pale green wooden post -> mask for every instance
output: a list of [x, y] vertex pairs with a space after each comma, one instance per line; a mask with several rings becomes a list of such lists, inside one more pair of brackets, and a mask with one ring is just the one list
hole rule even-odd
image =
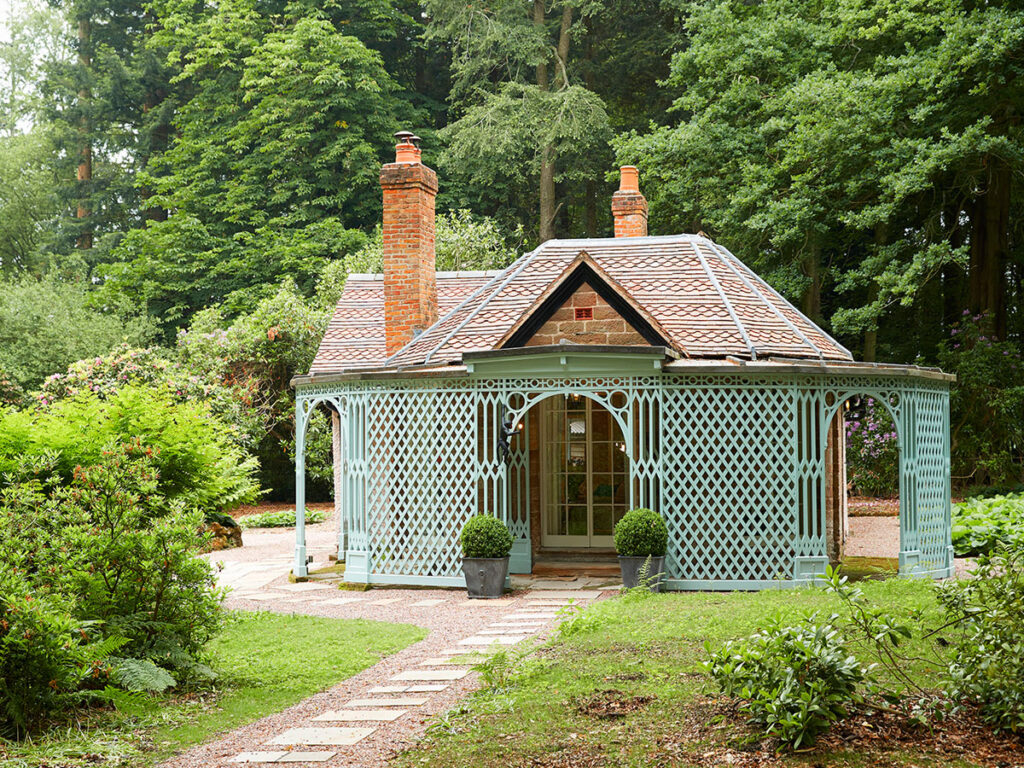
[[308, 416], [305, 399], [297, 396], [296, 401], [295, 493], [296, 532], [295, 549], [295, 558], [293, 566], [293, 575], [298, 578], [305, 578], [308, 574], [306, 559], [305, 520], [305, 433]]

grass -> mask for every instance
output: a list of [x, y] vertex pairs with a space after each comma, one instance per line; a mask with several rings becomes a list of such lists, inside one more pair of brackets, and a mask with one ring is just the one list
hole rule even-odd
[[[727, 639], [748, 635], [772, 616], [796, 618], [809, 611], [839, 611], [838, 599], [819, 590], [804, 589], [740, 593], [676, 593], [637, 600], [631, 596], [597, 603], [564, 624], [560, 636], [532, 657], [517, 662], [502, 655], [483, 667], [489, 686], [434, 721], [423, 744], [402, 754], [394, 764], [399, 768], [446, 765], [471, 766], [680, 766], [725, 764], [706, 755], [731, 739], [744, 738], [725, 724], [717, 735], [709, 725], [715, 716], [709, 696], [714, 690], [699, 665], [706, 657], [705, 640], [715, 647]], [[803, 767], [879, 765], [904, 766], [968, 765], [941, 755], [932, 760], [921, 749], [891, 749], [880, 763], [865, 762], [865, 756], [853, 753], [797, 755], [783, 759], [783, 764]], [[939, 613], [931, 585], [919, 580], [863, 581], [862, 588], [877, 603], [902, 611], [915, 607], [934, 619]], [[601, 701], [600, 693], [611, 690], [619, 703], [641, 702], [624, 717], [603, 718], [580, 712]], [[926, 672], [916, 671], [919, 682], [929, 683]]]
[[101, 766], [122, 768], [151, 765], [183, 749], [209, 740], [221, 733], [285, 708], [351, 676], [424, 637], [425, 631], [412, 625], [268, 613], [231, 612], [226, 628], [209, 646], [213, 664], [220, 677], [211, 689], [156, 699], [151, 710], [133, 716], [104, 710], [81, 713], [77, 722], [58, 724], [37, 740], [20, 744], [0, 743], [0, 762], [5, 768]]

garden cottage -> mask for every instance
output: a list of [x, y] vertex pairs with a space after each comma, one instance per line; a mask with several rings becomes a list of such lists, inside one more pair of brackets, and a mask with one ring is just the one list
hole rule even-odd
[[666, 587], [677, 589], [748, 589], [807, 582], [842, 555], [846, 519], [843, 408], [852, 396], [870, 396], [885, 406], [895, 421], [900, 450], [900, 572], [941, 578], [951, 574], [948, 406], [950, 376], [929, 368], [861, 363], [728, 251], [701, 234], [647, 236], [647, 202], [639, 190], [637, 168], [621, 168], [621, 187], [613, 196], [614, 237], [548, 241], [501, 271], [436, 273], [434, 247], [435, 172], [421, 163], [415, 137], [401, 133], [394, 162], [382, 167], [384, 274], [350, 275], [310, 372], [293, 380], [297, 395], [297, 529], [295, 575], [307, 574], [304, 528], [304, 438], [312, 409], [329, 408], [333, 417], [336, 503], [340, 512], [339, 553], [349, 582], [462, 586], [458, 534], [469, 517], [487, 510], [506, 520], [514, 536], [511, 572], [527, 573], [546, 558], [598, 558], [611, 549], [613, 525], [630, 507], [649, 506], [665, 516], [670, 534]]

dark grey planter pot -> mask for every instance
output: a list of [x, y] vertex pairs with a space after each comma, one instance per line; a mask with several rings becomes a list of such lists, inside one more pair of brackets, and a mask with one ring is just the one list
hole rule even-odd
[[466, 582], [469, 598], [484, 599], [494, 599], [502, 596], [508, 571], [509, 557], [500, 558], [464, 558], [462, 567]]
[[646, 561], [650, 561], [647, 571], [647, 578], [656, 577], [656, 581], [650, 582], [650, 591], [655, 592], [661, 592], [661, 584], [664, 574], [665, 556], [658, 557], [652, 556], [618, 556], [622, 575], [623, 587], [629, 589], [639, 586], [641, 572]]

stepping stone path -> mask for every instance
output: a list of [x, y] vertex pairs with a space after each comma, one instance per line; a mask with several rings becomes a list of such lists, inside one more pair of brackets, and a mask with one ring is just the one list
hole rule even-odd
[[[430, 695], [444, 691], [467, 676], [474, 661], [518, 644], [551, 624], [582, 604], [598, 598], [602, 593], [594, 590], [537, 590], [524, 598], [466, 601], [465, 608], [495, 610], [494, 622], [459, 641], [456, 646], [406, 663], [406, 668], [393, 674], [384, 684], [369, 688], [362, 697], [350, 699], [340, 708], [309, 716], [308, 725], [299, 723], [248, 751], [237, 754], [226, 762], [247, 764], [314, 763], [333, 761], [331, 765], [349, 765], [343, 749], [381, 732], [394, 722], [430, 704]], [[409, 598], [388, 597], [372, 600], [365, 597], [343, 597], [323, 600], [328, 585], [305, 583], [279, 586], [283, 592], [253, 592], [251, 580], [236, 597], [256, 601], [275, 600], [291, 603], [316, 599], [316, 605], [340, 606], [361, 603], [366, 607], [398, 604]], [[422, 599], [408, 603], [406, 607], [427, 608], [450, 602], [444, 599]], [[308, 747], [336, 747], [343, 751], [312, 750]]]

